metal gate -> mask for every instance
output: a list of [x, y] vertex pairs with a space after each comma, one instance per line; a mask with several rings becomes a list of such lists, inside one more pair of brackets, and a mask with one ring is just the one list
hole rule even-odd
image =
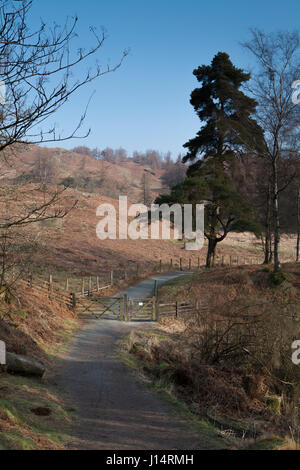
[[90, 314], [97, 318], [101, 318], [113, 320], [123, 320], [124, 311], [123, 304], [123, 298], [103, 297], [95, 298], [86, 298], [81, 300], [78, 304], [77, 308], [77, 312], [82, 315], [86, 315]]
[[157, 320], [156, 309], [156, 301], [155, 297], [151, 298], [129, 298], [125, 295], [124, 297], [89, 297], [81, 298], [77, 303], [76, 309], [79, 314], [84, 316], [89, 314], [96, 318], [124, 321], [153, 321]]
[[123, 298], [102, 297], [102, 298], [97, 299], [97, 305], [94, 309], [94, 314], [97, 318], [101, 318], [113, 320], [123, 320]]
[[127, 304], [128, 312], [128, 321], [155, 321], [156, 319], [155, 301], [155, 297], [151, 298], [128, 298]]

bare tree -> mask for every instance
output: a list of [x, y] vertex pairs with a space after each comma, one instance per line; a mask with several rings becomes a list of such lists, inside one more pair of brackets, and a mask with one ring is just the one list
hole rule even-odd
[[170, 157], [170, 159], [166, 159], [165, 164], [165, 172], [161, 178], [164, 185], [167, 186], [171, 187], [176, 185], [182, 182], [186, 176], [187, 166], [182, 162], [182, 158], [179, 154], [175, 163]]
[[[0, 126], [0, 162], [12, 167], [18, 158], [20, 147], [50, 142], [59, 142], [72, 138], [81, 138], [88, 135], [89, 131], [79, 134], [85, 119], [88, 103], [84, 107], [75, 129], [66, 135], [61, 135], [55, 126], [47, 124], [47, 120], [84, 86], [108, 73], [117, 71], [128, 52], [123, 53], [119, 61], [113, 66], [101, 67], [95, 57], [106, 41], [106, 33], [90, 27], [92, 46], [88, 49], [78, 48], [77, 17], [67, 19], [62, 27], [56, 24], [50, 25], [42, 21], [36, 29], [31, 29], [29, 20], [34, 0], [2, 0], [0, 4]], [[33, 223], [53, 218], [63, 218], [74, 205], [64, 204], [65, 188], [50, 188], [43, 184], [34, 188], [1, 186], [0, 191], [0, 240], [4, 240], [6, 252], [8, 243], [13, 241], [12, 231]], [[38, 171], [48, 173], [49, 165], [41, 158]], [[37, 197], [30, 198], [30, 190], [38, 193]], [[94, 66], [89, 68], [89, 62], [92, 57]]]
[[[77, 49], [73, 43], [76, 39], [77, 17], [67, 21], [63, 28], [56, 25], [50, 28], [43, 21], [36, 30], [31, 30], [28, 25], [30, 12], [33, 4], [33, 0], [16, 1], [12, 0], [3, 0], [0, 7], [0, 78], [6, 89], [6, 100], [2, 103], [0, 111], [0, 160], [4, 160], [9, 164], [14, 164], [13, 159], [18, 150], [18, 145], [24, 145], [66, 140], [70, 138], [78, 137], [78, 131], [82, 126], [85, 116], [86, 108], [76, 127], [71, 134], [63, 136], [57, 133], [55, 126], [48, 129], [43, 127], [47, 118], [61, 108], [72, 95], [85, 85], [102, 76], [118, 69], [127, 53], [124, 52], [119, 63], [112, 67], [108, 66], [102, 69], [97, 62], [94, 70], [90, 69], [80, 78], [77, 69], [78, 65], [87, 62], [88, 58], [96, 54], [102, 47], [107, 35], [103, 32], [99, 35], [95, 28], [90, 28], [91, 35], [95, 43], [89, 50]], [[11, 218], [0, 221], [0, 227], [5, 228], [30, 222], [40, 221], [42, 217], [51, 218], [50, 210], [53, 205], [57, 205], [65, 189], [58, 189], [51, 193], [47, 201], [43, 199], [43, 203], [28, 212], [21, 215], [19, 219]], [[64, 211], [58, 213], [56, 209], [52, 213], [53, 217], [61, 216]], [[73, 80], [72, 70], [77, 71]]]
[[32, 175], [35, 181], [42, 185], [49, 184], [54, 184], [58, 174], [58, 168], [56, 160], [53, 156], [49, 158], [49, 154], [46, 149], [41, 148], [37, 148], [36, 157], [36, 161], [34, 162], [34, 166], [32, 171]]
[[[81, 117], [76, 128], [71, 134], [64, 136], [58, 134], [56, 128], [44, 129], [37, 129], [47, 118], [64, 105], [71, 95], [90, 82], [119, 68], [126, 54], [124, 53], [119, 63], [112, 67], [108, 66], [103, 68], [96, 62], [95, 70], [88, 68], [84, 76], [79, 78], [77, 67], [100, 50], [106, 38], [105, 32], [98, 34], [96, 29], [91, 27], [90, 31], [95, 44], [88, 50], [77, 49], [75, 42], [76, 36], [77, 17], [67, 21], [63, 28], [55, 25], [51, 28], [42, 22], [38, 30], [31, 30], [28, 25], [29, 17], [32, 6], [34, 0], [3, 0], [0, 9], [0, 46], [1, 68], [0, 76], [6, 87], [6, 102], [2, 107], [1, 118], [0, 151], [14, 143], [19, 142], [43, 143], [51, 141], [60, 141], [78, 136], [77, 131], [82, 125], [85, 114]], [[72, 74], [72, 70], [76, 70], [76, 74]]]
[[300, 41], [298, 32], [276, 32], [269, 35], [255, 28], [252, 32], [252, 39], [243, 45], [256, 57], [258, 64], [258, 72], [253, 77], [251, 91], [258, 103], [257, 112], [257, 117], [260, 125], [264, 131], [265, 143], [265, 149], [261, 154], [269, 163], [271, 180], [272, 208], [274, 219], [274, 272], [280, 270], [279, 247], [280, 239], [279, 194], [289, 185], [289, 180], [283, 186], [279, 186], [278, 168], [279, 162], [288, 154], [297, 153], [297, 141], [300, 129], [300, 107], [293, 103], [292, 97], [293, 91], [292, 85], [300, 76], [300, 64], [299, 51]]

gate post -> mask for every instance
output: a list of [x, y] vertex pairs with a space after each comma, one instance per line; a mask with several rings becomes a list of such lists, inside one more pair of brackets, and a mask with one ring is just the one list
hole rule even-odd
[[119, 302], [120, 311], [119, 315], [120, 317], [120, 321], [124, 321], [124, 301], [122, 300], [124, 300], [121, 296]]
[[152, 321], [156, 321], [156, 297], [153, 297], [152, 300]]
[[128, 297], [126, 293], [124, 296], [124, 310], [125, 318], [125, 322], [128, 322]]
[[154, 298], [154, 302], [155, 316], [155, 321], [159, 322], [159, 300], [158, 295]]

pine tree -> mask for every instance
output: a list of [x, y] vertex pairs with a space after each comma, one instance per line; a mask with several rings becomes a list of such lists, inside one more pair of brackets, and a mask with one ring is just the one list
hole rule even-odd
[[210, 66], [202, 65], [193, 72], [197, 79], [201, 84], [201, 88], [196, 88], [191, 94], [191, 103], [203, 125], [195, 137], [183, 146], [189, 150], [183, 161], [192, 163], [187, 172], [187, 177], [183, 183], [173, 188], [169, 201], [177, 201], [183, 203], [205, 203], [205, 235], [208, 240], [207, 267], [213, 266], [214, 262], [217, 243], [222, 242], [230, 231], [237, 230], [250, 230], [257, 233], [259, 229], [250, 206], [234, 186], [232, 174], [238, 172], [238, 162], [242, 155], [251, 148], [259, 149], [262, 145], [262, 130], [253, 118], [256, 107], [256, 101], [245, 95], [240, 89], [242, 85], [250, 79], [250, 75], [235, 67], [226, 53], [219, 52], [214, 58]]

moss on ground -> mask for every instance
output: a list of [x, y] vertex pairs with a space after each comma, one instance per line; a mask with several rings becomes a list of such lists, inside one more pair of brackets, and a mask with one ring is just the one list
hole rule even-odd
[[[72, 418], [72, 410], [66, 409], [54, 390], [47, 385], [43, 384], [41, 380], [9, 375], [5, 375], [1, 376], [0, 385], [0, 392], [2, 397], [6, 397], [0, 399], [0, 449], [15, 450], [61, 449], [63, 449], [70, 433]], [[46, 415], [42, 414], [46, 409]]]
[[163, 286], [159, 288], [159, 297], [161, 300], [165, 298], [169, 298], [176, 294], [179, 289], [180, 288], [187, 285], [191, 285], [198, 277], [200, 273], [190, 273], [192, 274], [187, 274], [177, 277], [166, 282]]

